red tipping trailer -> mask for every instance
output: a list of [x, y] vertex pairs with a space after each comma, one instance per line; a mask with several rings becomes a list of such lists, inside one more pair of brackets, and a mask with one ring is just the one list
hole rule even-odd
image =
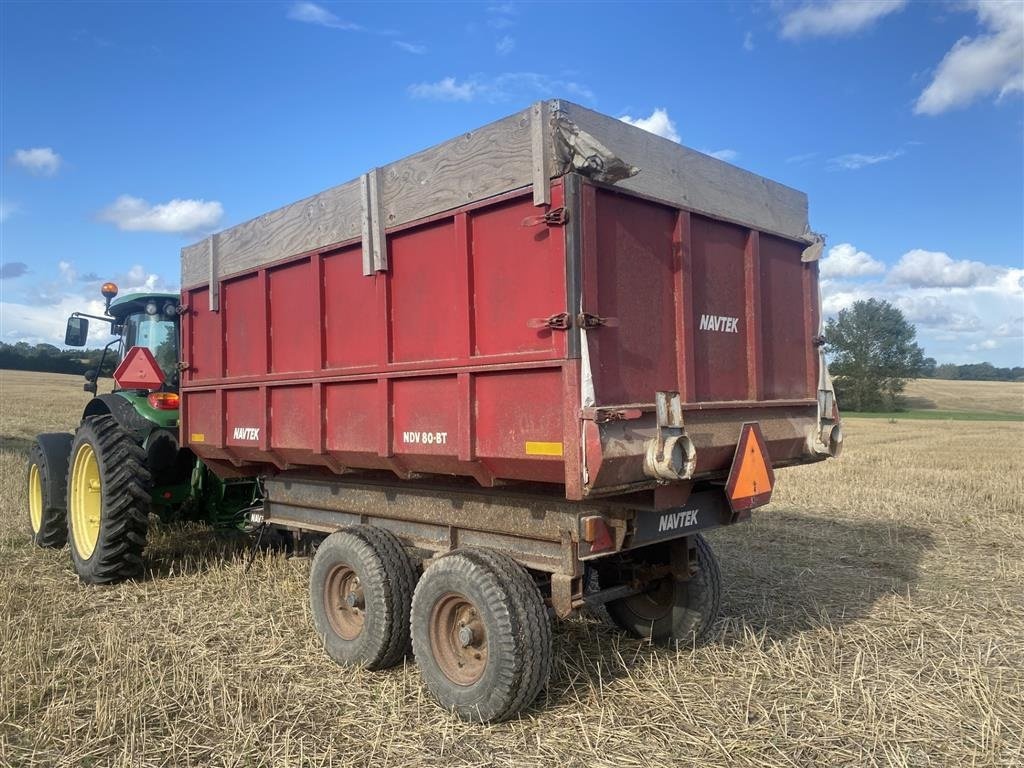
[[[523, 595], [507, 594], [503, 610], [533, 615], [532, 593], [562, 616], [589, 602], [605, 602], [620, 625], [663, 642], [706, 631], [718, 571], [697, 531], [741, 520], [770, 497], [774, 468], [824, 459], [841, 447], [839, 418], [820, 348], [817, 259], [823, 243], [808, 228], [805, 195], [567, 102], [543, 102], [508, 118], [183, 249], [182, 441], [219, 474], [265, 476], [265, 521], [293, 531], [331, 533], [314, 562], [313, 607], [330, 653], [343, 662], [379, 666], [394, 662], [408, 635], [368, 641], [372, 614], [359, 590], [360, 552], [409, 575], [410, 585], [377, 610], [412, 613], [412, 639], [432, 691], [463, 716], [497, 720], [515, 713], [544, 681], [528, 679], [532, 692], [504, 690], [495, 674], [523, 660], [496, 658], [503, 625], [478, 588], [489, 579], [522, 586]], [[437, 597], [418, 622], [409, 546], [427, 555], [429, 565], [415, 592]], [[588, 561], [604, 589], [586, 591]], [[669, 615], [681, 603], [693, 615], [684, 620]]]

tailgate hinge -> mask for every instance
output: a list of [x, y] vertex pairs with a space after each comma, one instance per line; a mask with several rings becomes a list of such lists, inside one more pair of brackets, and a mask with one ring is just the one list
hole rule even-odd
[[569, 214], [567, 209], [563, 207], [559, 207], [551, 210], [543, 214], [527, 217], [522, 220], [522, 227], [532, 227], [543, 223], [549, 226], [561, 226], [567, 223], [569, 219]]

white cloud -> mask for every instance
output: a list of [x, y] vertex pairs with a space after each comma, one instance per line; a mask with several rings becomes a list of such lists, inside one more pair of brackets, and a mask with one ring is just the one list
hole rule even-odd
[[296, 2], [288, 10], [288, 18], [297, 21], [319, 25], [325, 27], [352, 31], [361, 29], [360, 25], [341, 19], [332, 12], [321, 6], [311, 2]]
[[427, 53], [427, 48], [425, 45], [409, 43], [405, 41], [396, 40], [392, 43], [400, 49], [409, 53], [417, 55], [421, 55]]
[[663, 108], [655, 108], [649, 117], [643, 118], [634, 118], [628, 115], [622, 116], [618, 119], [624, 122], [659, 136], [678, 143], [681, 139], [674, 122], [669, 116], [667, 110]]
[[957, 41], [940, 63], [932, 81], [920, 95], [915, 105], [915, 114], [936, 115], [948, 110], [966, 106], [980, 97], [996, 93], [998, 99], [1017, 92], [1024, 92], [1024, 12], [1020, 2], [972, 2], [980, 24], [987, 29], [987, 33], [973, 37], [964, 37]]
[[830, 248], [825, 258], [821, 260], [819, 267], [821, 277], [826, 279], [835, 278], [857, 278], [884, 274], [886, 268], [884, 264], [867, 253], [859, 250], [854, 245], [847, 243], [841, 243]]
[[977, 331], [983, 328], [982, 320], [976, 313], [963, 310], [956, 301], [946, 297], [911, 291], [895, 295], [892, 300], [901, 310], [907, 319], [918, 325], [936, 328], [952, 334]]
[[493, 4], [487, 8], [488, 19], [486, 24], [495, 29], [505, 29], [516, 25], [516, 17], [518, 14], [518, 9], [515, 3], [511, 2]]
[[893, 160], [905, 154], [904, 150], [898, 149], [879, 154], [852, 153], [836, 156], [829, 159], [829, 167], [835, 170], [856, 170], [860, 168]]
[[122, 231], [149, 231], [175, 233], [192, 233], [211, 229], [216, 226], [223, 216], [223, 208], [220, 202], [189, 199], [174, 199], [166, 203], [151, 205], [145, 200], [127, 195], [122, 195], [112, 204], [99, 213], [99, 220], [115, 224]]
[[1019, 316], [997, 326], [994, 331], [995, 336], [1014, 338], [1024, 337], [1024, 316]]
[[421, 83], [410, 85], [409, 90], [413, 97], [421, 99], [441, 101], [471, 101], [483, 92], [482, 86], [473, 80], [460, 82], [453, 77], [445, 77], [435, 83]]
[[507, 72], [491, 78], [473, 77], [461, 80], [451, 76], [445, 77], [438, 81], [417, 83], [409, 86], [409, 93], [414, 98], [449, 102], [478, 100], [493, 103], [509, 101], [518, 101], [555, 96], [572, 96], [585, 101], [593, 101], [595, 97], [592, 91], [584, 85], [574, 81], [532, 72]]
[[929, 251], [921, 249], [914, 249], [905, 253], [891, 271], [889, 277], [890, 282], [901, 283], [913, 287], [972, 287], [991, 279], [992, 271], [990, 267], [980, 262], [965, 260], [953, 260], [947, 253]]
[[727, 162], [733, 162], [739, 158], [739, 152], [736, 150], [727, 148], [713, 151], [705, 150], [701, 150], [706, 154], [717, 159]]
[[901, 10], [906, 4], [906, 0], [833, 0], [823, 3], [806, 3], [783, 14], [781, 36], [790, 39], [798, 39], [810, 37], [840, 36], [853, 34], [868, 27], [882, 17]]
[[805, 153], [791, 156], [786, 158], [784, 162], [791, 164], [802, 164], [816, 157], [818, 153], [816, 152]]
[[[57, 303], [42, 304], [38, 303], [0, 302], [0, 338], [9, 343], [25, 341], [31, 344], [43, 343], [62, 344], [68, 315], [75, 311], [98, 315], [103, 315], [104, 301], [97, 299], [87, 300], [80, 296], [71, 294], [62, 296]], [[109, 327], [104, 323], [97, 322], [90, 330], [90, 341], [93, 345], [100, 341], [106, 341], [108, 336], [106, 332]]]
[[512, 52], [516, 46], [516, 41], [513, 37], [506, 35], [496, 42], [495, 49], [497, 54], [504, 56]]
[[[61, 277], [51, 281], [44, 281], [31, 288], [17, 301], [6, 300], [0, 303], [0, 339], [8, 342], [25, 341], [32, 344], [47, 343], [62, 345], [67, 317], [72, 312], [77, 311], [102, 316], [104, 303], [99, 293], [100, 279], [93, 275], [81, 275], [73, 263], [64, 261], [57, 264], [56, 271]], [[135, 292], [177, 292], [177, 285], [168, 282], [141, 265], [135, 265], [126, 273], [104, 276], [118, 284], [122, 295]], [[89, 346], [97, 346], [107, 341], [109, 326], [95, 321], [90, 329]], [[46, 269], [35, 270], [43, 275], [55, 273], [51, 263]], [[68, 282], [69, 275], [75, 278]]]
[[[822, 277], [821, 284], [823, 308], [825, 316], [834, 316], [857, 301], [872, 298], [883, 299], [898, 307], [907, 319], [916, 325], [920, 342], [927, 354], [944, 362], [969, 363], [985, 359], [981, 352], [992, 352], [987, 356], [994, 364], [1008, 366], [1024, 364], [1024, 315], [1024, 269], [951, 260], [946, 253], [915, 250], [907, 252], [887, 278], [868, 282], [862, 277]], [[902, 271], [893, 277], [899, 267], [909, 265], [914, 268], [909, 275]], [[1011, 344], [997, 341], [1011, 339]], [[908, 283], [900, 274], [911, 279]]]
[[26, 149], [16, 149], [11, 158], [12, 163], [27, 170], [34, 175], [45, 176], [52, 176], [56, 174], [62, 163], [62, 157], [50, 147], [41, 147]]
[[744, 50], [749, 51], [753, 51], [755, 47], [752, 32], [747, 31], [744, 38], [743, 45]]
[[980, 351], [997, 349], [1000, 345], [993, 339], [986, 339], [980, 342], [970, 344], [965, 348], [969, 351], [975, 352]]

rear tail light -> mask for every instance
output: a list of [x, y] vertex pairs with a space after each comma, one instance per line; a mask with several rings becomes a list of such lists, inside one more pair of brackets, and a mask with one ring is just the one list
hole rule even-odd
[[581, 519], [581, 538], [590, 544], [590, 554], [614, 549], [614, 542], [605, 519], [600, 516], [588, 516]]
[[147, 395], [147, 401], [152, 408], [159, 410], [178, 410], [180, 403], [180, 399], [178, 393], [160, 392], [154, 392]]

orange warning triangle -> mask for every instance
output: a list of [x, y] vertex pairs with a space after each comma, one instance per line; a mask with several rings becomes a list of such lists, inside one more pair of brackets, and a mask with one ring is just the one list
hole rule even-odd
[[756, 495], [770, 490], [772, 486], [768, 473], [766, 462], [756, 440], [748, 440], [746, 447], [742, 455], [738, 457], [740, 462], [737, 474], [736, 484], [733, 490], [733, 497], [742, 498]]
[[767, 503], [770, 499], [774, 484], [774, 476], [758, 423], [747, 423], [743, 426], [726, 487], [728, 497], [734, 509], [747, 509]]

